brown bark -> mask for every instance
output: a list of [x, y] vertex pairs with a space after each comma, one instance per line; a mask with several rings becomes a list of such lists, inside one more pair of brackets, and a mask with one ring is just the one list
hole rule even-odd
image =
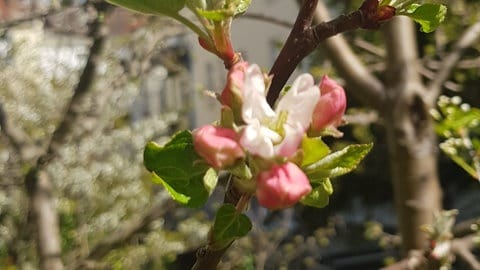
[[[385, 32], [387, 47], [387, 80], [385, 85], [378, 81], [365, 67], [353, 53], [346, 41], [340, 36], [328, 39], [323, 46], [333, 64], [347, 83], [347, 88], [367, 106], [375, 108], [384, 119], [388, 143], [389, 156], [399, 228], [404, 250], [421, 249], [427, 244], [426, 235], [418, 228], [424, 224], [431, 223], [433, 219], [433, 212], [441, 209], [441, 191], [438, 180], [436, 160], [436, 140], [433, 128], [433, 122], [428, 113], [433, 104], [432, 99], [428, 99], [426, 88], [422, 83], [419, 73], [420, 68], [417, 54], [416, 42], [413, 24], [407, 17], [395, 17], [385, 28]], [[328, 20], [328, 14], [324, 5], [319, 4], [315, 20]]]
[[[382, 108], [385, 98], [384, 85], [372, 74], [368, 70], [354, 53], [345, 39], [342, 35], [336, 35], [326, 40], [321, 44], [320, 48], [325, 51], [325, 54], [333, 64], [337, 71], [345, 80], [349, 89], [351, 89], [350, 93], [367, 106], [376, 109]], [[323, 21], [327, 21], [331, 19], [324, 3], [320, 1], [315, 12], [314, 23], [318, 24]]]
[[63, 263], [61, 257], [61, 245], [60, 232], [57, 214], [53, 201], [53, 189], [50, 177], [45, 171], [37, 170], [30, 172], [26, 178], [28, 192], [30, 196], [30, 205], [35, 223], [37, 236], [37, 245], [40, 261], [40, 269], [47, 270], [59, 270], [63, 269]]
[[429, 115], [429, 110], [434, 105], [428, 102], [425, 87], [422, 83], [420, 78], [414, 26], [410, 19], [403, 17], [397, 17], [386, 25], [384, 33], [386, 38], [387, 52], [387, 100], [382, 113], [385, 119], [390, 164], [395, 197], [395, 202], [400, 234], [402, 238], [402, 246], [405, 251], [413, 249], [423, 249], [427, 243], [426, 235], [419, 229], [421, 225], [433, 223], [433, 212], [441, 210], [441, 191], [437, 174], [436, 139], [433, 127], [433, 121]]
[[[274, 104], [286, 82], [299, 63], [322, 43], [329, 38], [340, 33], [369, 26], [370, 21], [366, 17], [363, 11], [359, 9], [348, 14], [326, 22], [320, 22], [312, 27], [312, 22], [316, 14], [316, 8], [319, 0], [305, 0], [301, 2], [297, 2], [301, 4], [300, 10], [294, 25], [284, 45], [272, 67], [269, 74], [273, 76], [272, 81], [267, 94], [267, 100], [270, 105]], [[374, 96], [370, 95], [374, 101], [377, 99]], [[371, 92], [376, 90], [366, 92]]]

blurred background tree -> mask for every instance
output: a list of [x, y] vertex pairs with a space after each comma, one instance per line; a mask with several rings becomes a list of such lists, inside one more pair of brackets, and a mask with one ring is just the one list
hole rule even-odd
[[[189, 65], [198, 58], [192, 57], [184, 28], [167, 19], [141, 16], [105, 5], [100, 1], [38, 1], [0, 0], [0, 127], [0, 268], [37, 269], [41, 265], [45, 269], [186, 269], [193, 257], [193, 251], [206, 239], [210, 210], [194, 211], [176, 208], [164, 191], [153, 185], [142, 164], [142, 150], [148, 140], [164, 141], [179, 128], [193, 127], [192, 114], [195, 84]], [[375, 142], [375, 148], [358, 172], [335, 181], [335, 192], [328, 207], [321, 209], [302, 208], [295, 212], [291, 209], [278, 213], [269, 213], [253, 204], [249, 214], [255, 224], [253, 233], [235, 245], [228, 254], [221, 269], [377, 269], [392, 258], [398, 258], [398, 226], [395, 219], [388, 150], [388, 139], [384, 127], [390, 124], [384, 114], [365, 107], [365, 100], [352, 94], [349, 99], [351, 125], [343, 129], [346, 141]], [[421, 83], [440, 82], [435, 87], [450, 96], [458, 95], [475, 107], [479, 107], [480, 63], [479, 42], [462, 49], [463, 56], [441, 80], [435, 79], [446, 63], [465, 29], [479, 22], [480, 4], [476, 1], [445, 1], [449, 8], [447, 20], [435, 33], [425, 34], [416, 30], [415, 49], [421, 63], [417, 63]], [[443, 192], [443, 209], [460, 209], [458, 220], [467, 222], [480, 216], [478, 200], [479, 186], [445, 156], [435, 152], [431, 162], [438, 163], [435, 154], [439, 154], [438, 176]], [[392, 60], [385, 47], [385, 38], [381, 31], [354, 31], [343, 36], [368, 71], [383, 83], [393, 79], [383, 74]], [[327, 74], [344, 76], [345, 70], [333, 60], [336, 43], [328, 44], [303, 62], [300, 69], [319, 75]], [[361, 1], [324, 1], [334, 15], [358, 8]], [[26, 175], [39, 168], [43, 173], [32, 183]], [[363, 235], [367, 221], [377, 221], [368, 225], [367, 235], [380, 243], [365, 241]], [[42, 216], [48, 224], [59, 225], [56, 230], [42, 230]], [[357, 85], [346, 77], [345, 84], [353, 93]], [[243, 53], [248, 61], [255, 61], [253, 51]], [[268, 44], [278, 54], [278, 40]], [[222, 86], [207, 82], [207, 87], [220, 90]], [[221, 69], [212, 68], [219, 77], [225, 77]], [[469, 269], [461, 262], [454, 265], [459, 269]], [[352, 65], [352, 59], [346, 58], [346, 64]], [[286, 23], [289, 18], [276, 18]], [[421, 196], [431, 195], [427, 189]], [[256, 13], [255, 4], [249, 12]], [[439, 201], [441, 194], [433, 194]]]

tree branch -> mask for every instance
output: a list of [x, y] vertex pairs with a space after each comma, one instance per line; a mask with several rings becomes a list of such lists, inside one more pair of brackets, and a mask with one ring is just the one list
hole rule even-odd
[[[407, 256], [399, 261], [393, 264], [386, 267], [382, 268], [382, 270], [403, 270], [426, 269], [433, 269], [432, 267], [428, 268], [422, 268], [430, 264], [438, 266], [438, 261], [434, 259], [429, 256], [429, 252], [425, 251], [417, 250], [411, 250]], [[473, 270], [480, 270], [480, 262], [476, 259], [471, 250], [475, 248], [475, 244], [474, 239], [475, 235], [471, 234], [460, 238], [456, 238], [451, 241], [452, 245], [451, 252], [459, 257]], [[438, 267], [433, 268], [438, 270]]]
[[[34, 217], [35, 224], [37, 228], [37, 234], [38, 242], [37, 246], [41, 264], [41, 269], [46, 270], [58, 270], [63, 269], [63, 263], [61, 259], [61, 248], [60, 233], [57, 214], [54, 205], [53, 185], [48, 175], [44, 170], [50, 161], [58, 155], [60, 147], [67, 143], [68, 136], [78, 123], [80, 110], [76, 107], [83, 102], [85, 95], [91, 88], [94, 76], [96, 64], [98, 60], [104, 41], [104, 36], [102, 32], [101, 21], [102, 16], [98, 15], [94, 21], [90, 24], [89, 36], [93, 38], [93, 41], [87, 61], [74, 92], [73, 96], [68, 104], [62, 120], [54, 132], [44, 154], [38, 158], [36, 165], [31, 168], [25, 179], [25, 184], [30, 200], [30, 207]], [[102, 2], [93, 4], [93, 7], [97, 13], [103, 13], [107, 8], [108, 4]]]
[[[196, 260], [195, 264], [192, 268], [192, 270], [207, 270], [216, 269], [223, 256], [233, 242], [221, 249], [214, 249], [215, 240], [213, 239], [213, 235], [210, 231], [209, 236], [208, 244], [198, 249], [196, 255]], [[231, 204], [237, 207], [242, 203], [242, 197], [245, 198], [243, 193], [234, 186], [233, 182], [232, 175], [228, 175], [229, 179], [226, 187], [226, 191], [224, 197], [224, 204]], [[247, 202], [244, 201], [245, 205], [240, 208], [246, 207]], [[248, 196], [248, 201], [250, 200], [250, 196]], [[213, 230], [213, 227], [210, 229]]]
[[[383, 32], [387, 51], [387, 83], [392, 91], [396, 91], [390, 86], [397, 85], [414, 84], [421, 85], [421, 77], [419, 71], [419, 60], [417, 52], [415, 31], [413, 23], [409, 18], [403, 17], [396, 17], [386, 24]], [[403, 94], [410, 94], [408, 93], [402, 93], [397, 91], [398, 95]], [[402, 76], [399, 76], [400, 72]]]
[[[342, 35], [338, 35], [325, 40], [321, 46], [321, 47], [338, 72], [340, 76], [346, 80], [348, 89], [351, 89], [350, 93], [367, 106], [377, 109], [381, 109], [385, 96], [384, 88], [381, 82], [373, 76], [354, 53]], [[321, 1], [317, 7], [315, 13], [315, 23], [319, 23], [330, 19], [326, 6]]]
[[321, 41], [316, 38], [311, 26], [315, 9], [315, 8], [319, 0], [304, 0], [289, 36], [285, 44], [273, 65], [269, 73], [269, 74], [274, 76], [267, 95], [267, 100], [272, 107], [279, 95], [282, 88], [301, 60], [311, 53]]
[[276, 25], [284, 27], [290, 29], [292, 29], [293, 25], [293, 23], [283, 20], [273, 17], [262, 14], [250, 13], [246, 13], [239, 18], [251, 19], [266, 22]]
[[472, 252], [472, 249], [474, 249], [475, 245], [474, 239], [475, 235], [470, 235], [462, 238], [458, 238], [453, 240], [452, 243], [452, 252], [458, 255], [458, 257], [466, 263], [467, 263], [471, 270], [480, 270], [480, 263], [479, 261]]
[[477, 22], [469, 27], [461, 36], [455, 44], [450, 52], [443, 60], [439, 66], [441, 67], [437, 72], [434, 80], [433, 80], [428, 84], [427, 89], [429, 89], [429, 98], [434, 103], [439, 94], [440, 96], [441, 88], [445, 81], [447, 81], [452, 71], [455, 67], [459, 61], [461, 56], [466, 49], [471, 46], [474, 42], [480, 38], [480, 22]]

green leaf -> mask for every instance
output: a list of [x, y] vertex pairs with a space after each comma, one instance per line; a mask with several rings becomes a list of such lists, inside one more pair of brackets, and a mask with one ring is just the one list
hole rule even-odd
[[154, 177], [154, 182], [163, 184], [174, 200], [189, 207], [198, 207], [203, 205], [207, 200], [214, 185], [211, 179], [213, 176], [211, 171], [207, 173], [208, 167], [196, 153], [194, 149], [191, 132], [185, 131], [176, 134], [169, 143], [162, 147], [153, 142], [149, 142], [146, 146], [144, 152], [144, 164], [147, 169], [155, 174], [157, 178]]
[[317, 180], [316, 183], [312, 184], [312, 190], [306, 197], [302, 198], [301, 203], [305, 205], [318, 208], [322, 208], [329, 204], [329, 197], [333, 192], [333, 187], [331, 183], [329, 178], [323, 178], [325, 179]]
[[216, 244], [215, 248], [221, 249], [227, 246], [236, 239], [244, 236], [251, 230], [252, 226], [251, 222], [247, 216], [241, 213], [238, 213], [233, 205], [229, 204], [225, 204], [220, 207], [217, 213], [214, 224], [213, 231], [213, 236]]
[[323, 158], [330, 153], [330, 150], [328, 146], [322, 141], [320, 137], [314, 138], [305, 137], [302, 141], [302, 148], [304, 155], [303, 159], [302, 166], [307, 166], [312, 164], [318, 161]]
[[311, 165], [307, 166], [303, 168], [309, 179], [313, 182], [317, 179], [336, 177], [348, 173], [357, 167], [360, 162], [372, 148], [373, 144], [359, 144], [355, 145], [350, 145], [345, 148], [341, 150], [328, 155], [319, 161]]
[[185, 4], [185, 0], [105, 0], [112, 4], [126, 8], [137, 12], [149, 14], [154, 14], [158, 15], [159, 14], [170, 15], [177, 14], [180, 10], [184, 8]]
[[231, 10], [227, 9], [209, 10], [197, 9], [197, 13], [201, 16], [205, 18], [210, 20], [219, 22], [224, 20], [228, 18], [233, 16], [234, 14]]
[[445, 18], [447, 10], [446, 6], [439, 4], [430, 3], [426, 3], [421, 5], [413, 4], [407, 8], [405, 15], [411, 18], [415, 21], [421, 25], [421, 32], [429, 33], [435, 30]]
[[189, 203], [190, 197], [187, 196], [178, 192], [171, 186], [157, 175], [153, 172], [152, 175], [152, 182], [163, 185], [173, 199], [178, 202], [185, 205]]
[[467, 111], [462, 110], [459, 106], [449, 106], [444, 110], [449, 112], [447, 116], [438, 123], [435, 128], [437, 133], [441, 136], [443, 136], [449, 131], [454, 135], [460, 136], [466, 128], [472, 131], [475, 131], [474, 123], [480, 119], [480, 109], [476, 108], [472, 108]]
[[447, 151], [443, 150], [443, 148], [441, 147], [445, 154], [447, 155], [459, 166], [474, 178], [480, 181], [480, 171], [477, 170], [480, 166], [480, 164], [470, 164], [463, 158], [457, 155], [452, 154]]

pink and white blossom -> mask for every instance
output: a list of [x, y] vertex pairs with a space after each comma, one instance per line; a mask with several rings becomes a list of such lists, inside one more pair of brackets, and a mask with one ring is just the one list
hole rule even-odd
[[266, 88], [264, 76], [260, 69], [257, 65], [251, 65], [247, 70], [245, 78], [243, 93], [242, 118], [246, 124], [240, 141], [243, 147], [252, 154], [261, 156], [265, 158], [271, 158], [275, 156], [280, 156], [289, 157], [295, 153], [310, 123], [312, 114], [320, 95], [319, 88], [314, 85], [314, 81], [312, 76], [308, 74], [301, 75], [294, 82], [292, 86], [280, 100], [275, 110], [272, 109], [266, 100]]

